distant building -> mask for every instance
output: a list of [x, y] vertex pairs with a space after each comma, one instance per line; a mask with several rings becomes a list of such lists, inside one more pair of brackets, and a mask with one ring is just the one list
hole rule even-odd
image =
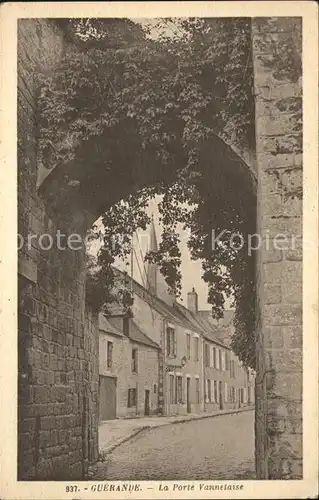
[[[101, 397], [105, 394], [109, 395], [109, 386], [116, 383], [104, 378], [116, 378], [117, 387], [111, 391], [116, 392], [116, 404], [112, 402], [112, 419], [116, 416], [140, 415], [156, 413], [164, 415], [178, 415], [238, 407], [253, 402], [253, 376], [250, 380], [246, 371], [229, 347], [229, 339], [220, 340], [219, 329], [210, 318], [207, 311], [198, 311], [198, 297], [195, 289], [188, 293], [187, 307], [182, 306], [169, 291], [164, 279], [155, 264], [148, 264], [145, 287], [121, 271], [115, 270], [117, 282], [131, 290], [133, 301], [130, 311], [131, 318], [125, 318], [127, 312], [117, 304], [110, 304], [108, 318], [100, 316], [100, 355]], [[150, 234], [150, 250], [158, 250], [154, 225], [152, 222]], [[132, 360], [132, 351], [138, 348], [138, 372], [136, 373], [130, 368]], [[114, 342], [112, 349], [113, 363], [111, 368], [107, 369], [108, 342]], [[107, 398], [100, 402], [101, 416], [109, 414], [107, 408]]]
[[120, 315], [106, 318], [103, 314], [99, 314], [99, 365], [100, 381], [99, 416], [100, 420], [107, 420], [119, 417], [133, 417], [143, 415], [158, 414], [158, 387], [159, 375], [158, 371], [159, 361], [159, 346], [144, 334], [130, 317]]

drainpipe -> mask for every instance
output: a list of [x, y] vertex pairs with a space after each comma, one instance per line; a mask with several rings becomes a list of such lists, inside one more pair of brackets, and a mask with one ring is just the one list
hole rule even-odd
[[163, 415], [167, 415], [167, 386], [166, 365], [166, 332], [167, 316], [163, 317], [162, 330], [163, 339], [162, 346], [162, 398], [162, 413]]
[[200, 337], [201, 341], [201, 348], [200, 352], [201, 358], [200, 356], [201, 367], [202, 387], [202, 399], [201, 408], [204, 413], [205, 409], [205, 381], [204, 362], [204, 338], [202, 337]]

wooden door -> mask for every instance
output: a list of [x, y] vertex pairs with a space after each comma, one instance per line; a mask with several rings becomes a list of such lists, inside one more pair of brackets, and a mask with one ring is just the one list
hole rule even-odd
[[114, 419], [116, 418], [116, 378], [114, 377], [100, 376], [100, 387], [99, 394], [100, 410], [99, 415], [100, 421]]
[[223, 401], [223, 393], [222, 389], [223, 385], [222, 381], [219, 381], [219, 408], [222, 410], [224, 408]]
[[147, 417], [150, 413], [150, 392], [149, 390], [145, 390], [145, 398], [144, 413]]
[[190, 393], [190, 378], [187, 378], [187, 412], [189, 413], [191, 412], [191, 408]]

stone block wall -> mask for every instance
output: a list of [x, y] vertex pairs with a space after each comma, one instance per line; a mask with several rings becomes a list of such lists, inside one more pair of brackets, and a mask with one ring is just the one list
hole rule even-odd
[[28, 234], [42, 235], [47, 233], [55, 240], [57, 229], [68, 235], [79, 231], [76, 214], [70, 209], [69, 213], [57, 213], [51, 210], [37, 190], [37, 152], [36, 95], [35, 72], [40, 68], [48, 70], [60, 58], [65, 46], [64, 34], [53, 21], [33, 20], [19, 20], [18, 33], [18, 231], [25, 241], [18, 253], [18, 288], [19, 293], [18, 336], [18, 480], [59, 480], [82, 479], [86, 472], [88, 462], [96, 459], [98, 451], [97, 423], [98, 363], [98, 339], [93, 317], [85, 318], [84, 310], [85, 288], [85, 258], [83, 250], [59, 250], [54, 244], [50, 250], [41, 249], [49, 245], [49, 237], [43, 237], [40, 245], [36, 237], [27, 245]]
[[[302, 240], [302, 100], [301, 79], [302, 27], [300, 18], [253, 18], [252, 23], [252, 33], [256, 120], [256, 154], [258, 174], [258, 230], [264, 240], [257, 257], [257, 354], [258, 364], [256, 382], [256, 456], [257, 476], [262, 479], [298, 479], [302, 477]], [[279, 234], [287, 238], [279, 244]]]

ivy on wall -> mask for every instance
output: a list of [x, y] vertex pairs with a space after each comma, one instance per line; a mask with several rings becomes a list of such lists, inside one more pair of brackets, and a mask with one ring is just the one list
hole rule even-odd
[[[87, 299], [98, 308], [112, 299], [111, 291], [114, 280], [112, 266], [116, 257], [126, 258], [130, 254], [132, 233], [139, 228], [145, 229], [150, 221], [144, 209], [155, 194], [162, 195], [159, 208], [163, 231], [158, 252], [147, 253], [146, 260], [157, 263], [168, 285], [178, 297], [181, 289], [181, 256], [176, 228], [179, 222], [191, 230], [188, 245], [192, 258], [202, 260], [203, 278], [208, 285], [208, 300], [215, 318], [222, 317], [226, 297], [234, 297], [236, 309], [236, 330], [232, 347], [246, 365], [255, 367], [254, 328], [254, 261], [247, 251], [247, 235], [255, 229], [255, 199], [249, 176], [236, 160], [224, 155], [220, 139], [244, 149], [254, 149], [254, 133], [250, 23], [248, 19], [159, 19], [157, 25], [142, 27], [128, 20], [71, 19], [66, 28], [73, 42], [52, 75], [39, 75], [39, 159], [47, 169], [76, 160], [77, 164], [92, 164], [92, 150], [86, 144], [94, 144], [94, 169], [113, 172], [118, 169], [122, 150], [129, 148], [136, 159], [147, 156], [151, 161], [141, 162], [139, 175], [148, 178], [146, 187], [111, 206], [102, 216], [104, 229], [103, 246], [99, 253], [97, 266], [88, 266]], [[229, 239], [236, 232], [246, 242], [243, 248], [231, 248]], [[129, 177], [132, 165], [124, 163], [121, 167]], [[222, 232], [222, 236], [215, 245], [211, 236]]]

